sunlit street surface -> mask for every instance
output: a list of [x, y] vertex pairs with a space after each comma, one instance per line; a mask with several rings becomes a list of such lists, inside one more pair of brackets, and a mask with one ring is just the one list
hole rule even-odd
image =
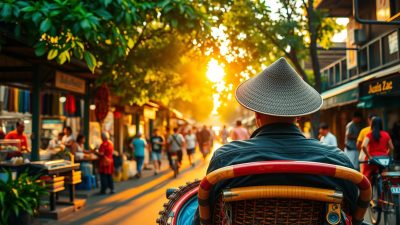
[[[44, 224], [81, 224], [94, 225], [99, 224], [110, 225], [115, 224], [128, 225], [135, 224], [152, 225], [156, 224], [156, 220], [159, 216], [159, 211], [163, 209], [163, 204], [167, 202], [166, 193], [166, 188], [176, 188], [196, 179], [200, 179], [204, 176], [209, 162], [209, 157], [204, 162], [198, 153], [195, 167], [189, 167], [187, 159], [184, 155], [183, 169], [177, 178], [174, 180], [172, 171], [167, 168], [167, 165], [164, 166], [164, 172], [157, 176], [153, 176], [152, 171], [149, 171], [146, 177], [141, 180], [132, 180], [118, 184], [117, 183], [116, 194], [104, 196], [93, 196], [88, 200], [85, 208], [58, 221], [51, 221], [41, 220], [37, 223]], [[164, 164], [168, 163], [165, 159]]]

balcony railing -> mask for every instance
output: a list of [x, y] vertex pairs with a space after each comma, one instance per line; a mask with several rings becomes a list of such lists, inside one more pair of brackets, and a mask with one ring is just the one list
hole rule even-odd
[[[357, 78], [364, 76], [391, 66], [400, 63], [399, 29], [396, 29], [380, 36], [372, 40], [366, 44], [358, 48], [357, 53], [357, 66], [349, 69], [347, 67], [346, 57], [339, 59], [321, 70], [322, 91], [328, 90]], [[393, 34], [397, 36], [397, 40], [390, 40], [393, 42], [389, 44], [389, 36]], [[392, 47], [392, 53], [390, 53], [390, 44]], [[397, 44], [397, 52], [395, 50]]]

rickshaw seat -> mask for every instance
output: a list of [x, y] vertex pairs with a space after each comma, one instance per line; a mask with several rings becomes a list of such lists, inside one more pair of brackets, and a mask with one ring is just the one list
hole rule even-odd
[[214, 207], [213, 220], [214, 225], [232, 224], [245, 225], [254, 225], [252, 224], [265, 225], [275, 224], [284, 225], [294, 224], [303, 225], [318, 225], [323, 224], [327, 216], [334, 217], [339, 221], [342, 216], [341, 210], [341, 206], [343, 195], [340, 191], [310, 187], [296, 186], [282, 186], [272, 185], [270, 186], [256, 186], [224, 189], [215, 209]]

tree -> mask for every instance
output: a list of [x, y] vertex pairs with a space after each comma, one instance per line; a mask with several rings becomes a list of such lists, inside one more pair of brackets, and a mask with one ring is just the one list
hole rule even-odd
[[[222, 4], [223, 10], [227, 12], [216, 22], [221, 24], [225, 27], [224, 32], [231, 43], [229, 47], [230, 52], [238, 51], [242, 51], [245, 57], [237, 57], [232, 61], [237, 63], [244, 62], [252, 68], [259, 68], [262, 64], [271, 62], [282, 56], [286, 57], [304, 80], [314, 86], [317, 91], [321, 92], [321, 83], [320, 70], [318, 62], [317, 45], [328, 48], [331, 44], [331, 38], [333, 34], [342, 28], [332, 19], [326, 17], [326, 13], [315, 9], [313, 0], [305, 0], [301, 1], [289, 0], [276, 0], [275, 3], [271, 1], [259, 0], [254, 1], [246, 0], [239, 0], [226, 2]], [[303, 62], [306, 60], [311, 60], [313, 69], [311, 73], [303, 68]], [[239, 73], [232, 73], [236, 80], [244, 76]], [[247, 75], [253, 75], [252, 71], [247, 69]]]
[[133, 0], [95, 0], [91, 1], [69, 0], [40, 0], [36, 1], [26, 0], [2, 0], [0, 4], [0, 21], [10, 28], [14, 30], [16, 38], [25, 38], [34, 48], [37, 56], [47, 55], [47, 60], [54, 60], [62, 64], [74, 57], [85, 60], [92, 73], [98, 65], [111, 65], [123, 59], [143, 41], [143, 27], [151, 26], [155, 23], [161, 23], [163, 28], [185, 32], [198, 29], [204, 25], [203, 13], [194, 3], [182, 0], [137, 1]]

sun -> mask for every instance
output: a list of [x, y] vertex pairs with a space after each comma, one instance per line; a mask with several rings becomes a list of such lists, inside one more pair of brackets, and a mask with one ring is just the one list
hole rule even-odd
[[214, 83], [218, 83], [223, 82], [225, 74], [224, 68], [219, 64], [217, 60], [213, 59], [211, 59], [208, 64], [206, 73], [207, 77], [210, 81]]

